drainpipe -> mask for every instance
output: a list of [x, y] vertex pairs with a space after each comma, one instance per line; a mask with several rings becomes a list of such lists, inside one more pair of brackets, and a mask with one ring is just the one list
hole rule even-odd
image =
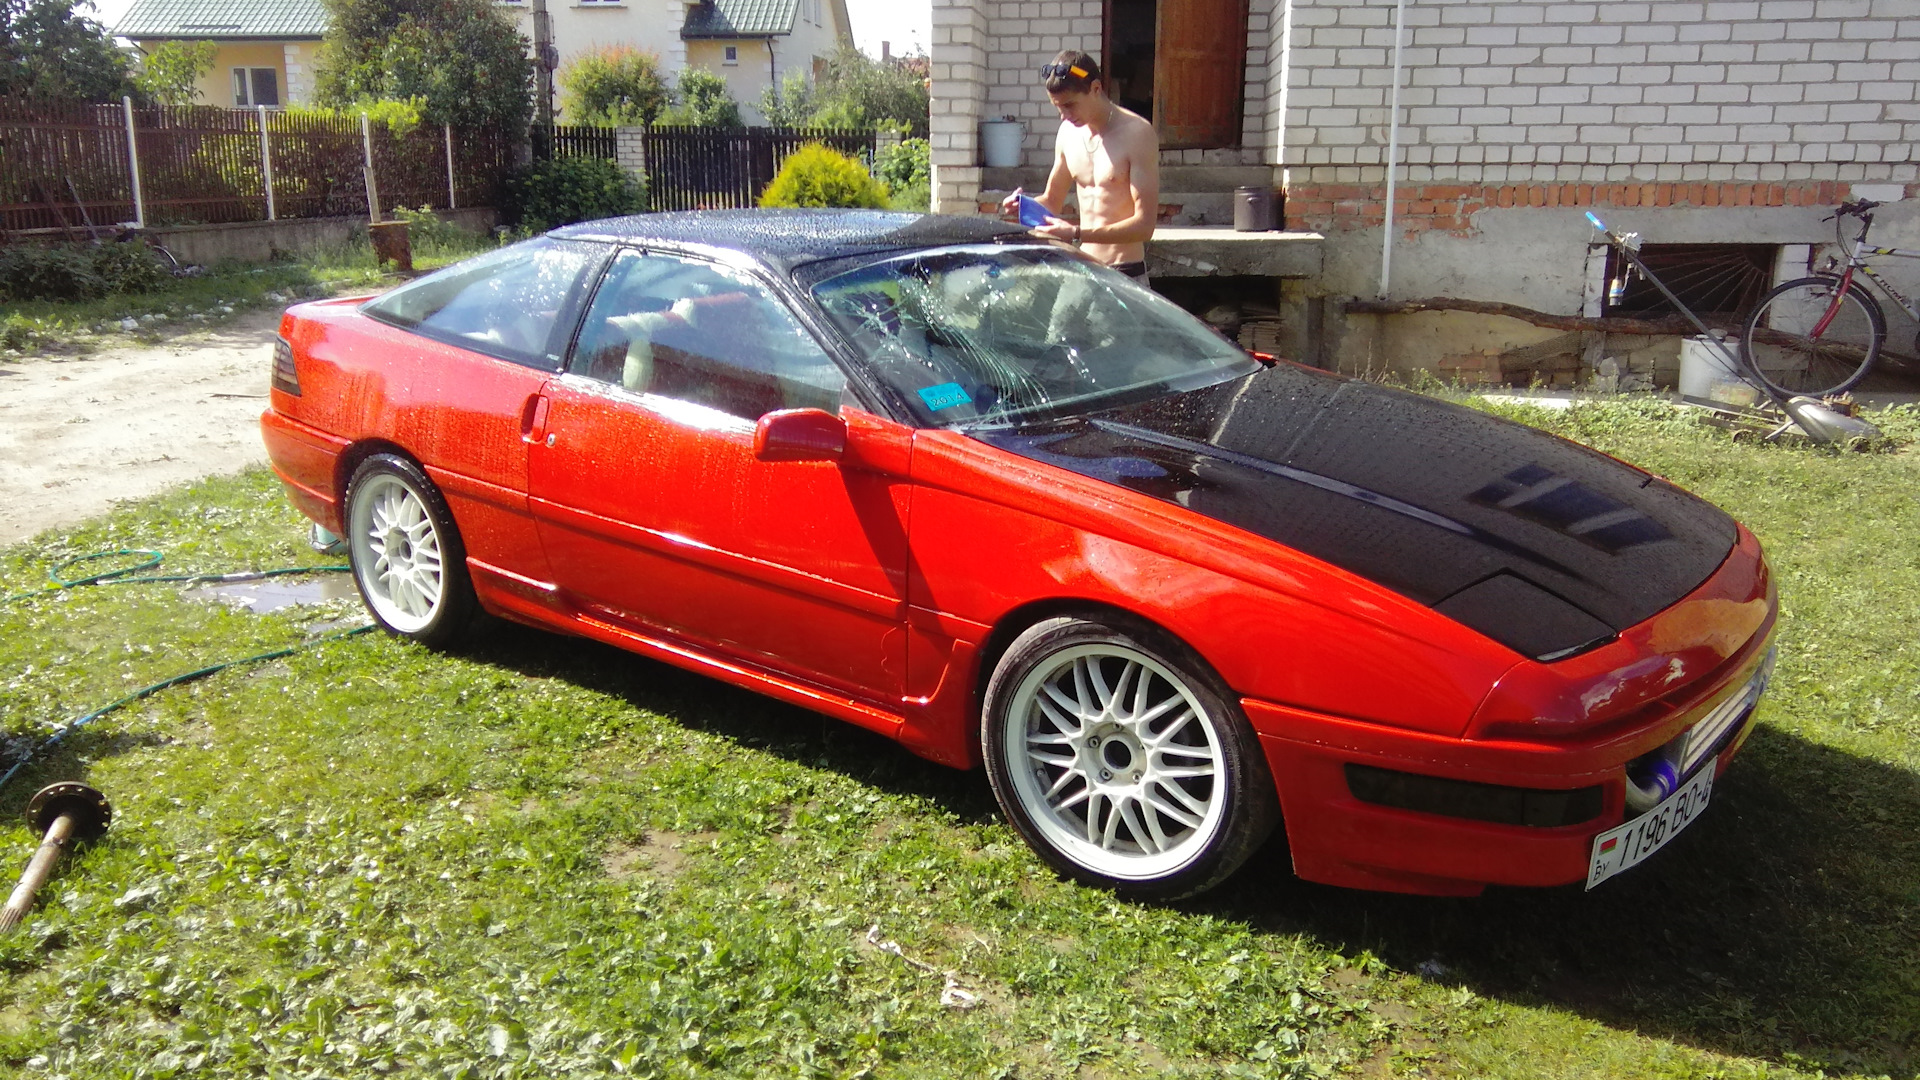
[[1388, 298], [1393, 240], [1399, 129], [1400, 131], [1400, 100], [1405, 0], [1396, 0], [1394, 28], [1395, 34], [1391, 99], [1390, 138], [1386, 161], [1386, 202], [1384, 214], [1383, 250], [1379, 289], [1379, 296], [1383, 299]]

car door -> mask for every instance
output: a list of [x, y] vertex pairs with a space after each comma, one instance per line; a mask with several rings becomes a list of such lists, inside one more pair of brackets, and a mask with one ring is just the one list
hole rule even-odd
[[870, 700], [898, 706], [904, 648], [905, 483], [831, 461], [761, 461], [752, 451], [756, 420], [771, 410], [809, 407], [839, 411], [846, 378], [808, 330], [764, 283], [737, 269], [677, 254], [625, 250], [613, 260], [584, 318], [568, 371], [547, 385], [530, 465], [531, 506], [557, 582], [569, 600], [594, 613]]
[[527, 503], [528, 457], [524, 426], [543, 386], [559, 368], [582, 301], [581, 286], [611, 253], [609, 245], [541, 238], [481, 256], [404, 285], [366, 304], [361, 311], [377, 323], [356, 362], [368, 384], [359, 396], [367, 415], [362, 430], [394, 442], [418, 459], [445, 497], [461, 530], [471, 569], [485, 576], [485, 584], [512, 587], [520, 580], [544, 581], [548, 571]]

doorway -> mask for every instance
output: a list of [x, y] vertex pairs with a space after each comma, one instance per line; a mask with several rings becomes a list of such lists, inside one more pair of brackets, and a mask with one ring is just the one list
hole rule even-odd
[[1103, 49], [1109, 81], [1108, 92], [1118, 103], [1152, 121], [1163, 149], [1208, 149], [1240, 146], [1243, 108], [1248, 0], [1106, 0]]

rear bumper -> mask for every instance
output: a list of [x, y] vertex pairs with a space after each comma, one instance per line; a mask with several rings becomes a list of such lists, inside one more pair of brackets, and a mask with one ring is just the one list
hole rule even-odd
[[348, 446], [347, 441], [327, 434], [269, 409], [261, 415], [262, 436], [271, 466], [287, 488], [290, 500], [300, 512], [336, 534], [344, 531], [340, 516], [336, 470], [340, 456]]
[[[1679, 737], [1724, 703], [1746, 694], [1768, 658], [1772, 634], [1771, 618], [1682, 712], [1629, 731], [1611, 730], [1587, 739], [1539, 740], [1450, 738], [1311, 713], [1249, 698], [1241, 703], [1259, 737], [1279, 792], [1295, 872], [1303, 879], [1355, 888], [1434, 895], [1476, 895], [1487, 885], [1552, 887], [1586, 880], [1593, 837], [1626, 821], [1626, 766], [1634, 759]], [[1599, 814], [1576, 824], [1541, 826], [1490, 822], [1446, 813], [1404, 809], [1361, 800], [1349, 786], [1349, 764], [1449, 780], [1550, 792], [1599, 787]], [[1711, 767], [1723, 770], [1752, 730], [1752, 706], [1719, 739]]]

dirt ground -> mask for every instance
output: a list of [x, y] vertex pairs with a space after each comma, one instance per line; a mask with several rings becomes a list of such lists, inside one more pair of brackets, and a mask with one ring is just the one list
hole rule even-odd
[[116, 501], [146, 497], [171, 486], [266, 460], [257, 421], [267, 403], [272, 347], [279, 311], [252, 312], [215, 329], [187, 333], [154, 346], [104, 350], [95, 354], [0, 361], [0, 545], [18, 543], [48, 529], [98, 516]]

